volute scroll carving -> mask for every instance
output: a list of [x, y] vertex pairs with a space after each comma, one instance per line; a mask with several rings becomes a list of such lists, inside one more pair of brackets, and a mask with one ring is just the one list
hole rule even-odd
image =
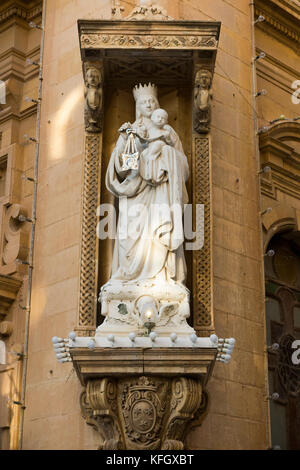
[[[131, 450], [183, 450], [186, 436], [192, 420], [197, 416], [197, 425], [200, 425], [200, 415], [204, 414], [207, 405], [202, 406], [202, 389], [201, 380], [183, 377], [177, 378], [138, 376], [116, 379], [106, 378], [89, 381], [85, 390], [80, 397], [82, 414], [88, 425], [92, 426], [98, 433], [101, 439], [99, 450], [118, 450], [122, 449]], [[172, 396], [171, 401], [167, 399]]]
[[187, 432], [187, 427], [189, 423], [193, 419], [195, 414], [200, 406], [202, 393], [202, 387], [200, 379], [194, 379], [182, 377], [173, 380], [171, 393], [172, 395], [170, 414], [166, 426], [166, 430], [165, 439], [162, 446], [162, 450], [184, 450], [184, 443]]
[[123, 448], [121, 441], [121, 433], [119, 428], [117, 412], [117, 389], [116, 382], [112, 379], [104, 378], [106, 379], [89, 381], [86, 390], [81, 394], [80, 401], [82, 414], [88, 425], [92, 426], [99, 434], [101, 438], [101, 443], [97, 450], [118, 450]]

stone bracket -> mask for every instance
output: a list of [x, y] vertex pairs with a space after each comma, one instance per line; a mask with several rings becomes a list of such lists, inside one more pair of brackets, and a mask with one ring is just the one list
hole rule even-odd
[[[202, 386], [200, 378], [182, 377], [176, 378], [172, 377], [168, 378], [157, 376], [130, 376], [125, 379], [108, 377], [88, 381], [85, 391], [81, 395], [81, 406], [82, 414], [88, 425], [92, 426], [99, 434], [100, 440], [99, 450], [183, 450], [188, 428], [194, 418], [197, 418], [197, 424], [200, 425], [200, 416], [205, 415], [207, 400], [205, 394], [202, 401]], [[171, 396], [171, 401], [167, 398]]]
[[101, 441], [99, 449], [104, 450], [124, 449], [129, 450], [154, 450], [158, 449], [169, 450], [183, 450], [188, 429], [201, 424], [207, 410], [208, 400], [207, 393], [203, 391], [210, 376], [216, 359], [217, 350], [213, 348], [163, 348], [155, 349], [129, 348], [97, 348], [91, 352], [85, 348], [71, 348], [70, 352], [75, 369], [80, 380], [85, 389], [81, 396], [81, 408], [84, 419], [98, 432]]
[[131, 21], [101, 20], [97, 21], [93, 20], [79, 20], [78, 24], [81, 50], [83, 57], [88, 50], [103, 49], [158, 49], [162, 50], [166, 49], [185, 50], [217, 50], [221, 22], [181, 21]]

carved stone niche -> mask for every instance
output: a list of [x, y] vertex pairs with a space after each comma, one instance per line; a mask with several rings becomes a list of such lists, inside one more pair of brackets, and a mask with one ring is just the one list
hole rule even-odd
[[81, 396], [81, 406], [82, 414], [88, 425], [93, 426], [100, 436], [99, 450], [183, 450], [186, 435], [193, 427], [201, 425], [208, 408], [208, 397], [205, 387], [212, 371], [217, 351], [213, 349], [169, 348], [151, 349], [128, 348], [116, 349], [97, 349], [92, 353], [82, 348], [71, 350], [74, 367], [85, 389]]
[[[205, 223], [199, 227], [200, 239], [204, 239], [204, 246], [187, 254], [187, 263], [190, 267], [187, 284], [192, 293], [191, 324], [199, 336], [207, 337], [214, 332], [212, 284], [212, 240], [211, 177], [210, 124], [211, 88], [221, 23], [213, 22], [158, 20], [123, 20], [82, 20], [78, 22], [81, 53], [86, 90], [85, 117], [86, 130], [82, 214], [82, 238], [80, 268], [80, 296], [76, 333], [78, 337], [93, 337], [100, 318], [97, 302], [100, 287], [109, 279], [113, 240], [99, 241], [96, 236], [97, 208], [101, 203], [111, 201], [105, 189], [104, 178], [113, 142], [119, 125], [132, 120], [134, 109], [131, 94], [133, 87], [139, 83], [154, 83], [161, 90], [160, 103], [169, 110], [171, 124], [176, 128], [186, 148], [191, 150], [188, 156], [191, 173], [188, 190], [194, 206], [205, 204]], [[218, 348], [162, 347], [149, 348], [131, 347], [97, 347], [93, 350], [83, 347], [72, 347], [69, 352], [78, 376], [85, 389], [81, 397], [82, 414], [88, 424], [94, 427], [101, 437], [100, 449], [153, 449], [183, 450], [186, 434], [191, 427], [200, 424], [206, 413], [208, 400], [205, 388], [213, 369]], [[93, 70], [94, 80], [88, 75], [88, 70]]]
[[203, 204], [205, 211], [205, 225], [198, 228], [198, 236], [204, 240], [204, 249], [187, 252], [188, 276], [188, 287], [192, 293], [192, 325], [201, 337], [214, 332], [212, 284], [212, 255], [211, 162], [210, 135], [212, 83], [220, 30], [220, 22], [143, 20], [78, 20], [78, 26], [85, 87], [85, 122], [86, 126], [84, 176], [82, 206], [82, 236], [80, 270], [80, 298], [76, 331], [79, 336], [91, 336], [99, 325], [100, 313], [97, 301], [100, 287], [109, 280], [113, 240], [99, 241], [95, 235], [98, 222], [97, 209], [101, 203], [112, 202], [105, 188], [104, 179], [111, 151], [111, 142], [115, 141], [118, 125], [132, 120], [134, 112], [132, 94], [132, 88], [139, 83], [154, 83], [160, 90], [160, 104], [169, 111], [170, 122], [179, 134], [187, 152], [191, 173], [188, 190], [195, 209]]

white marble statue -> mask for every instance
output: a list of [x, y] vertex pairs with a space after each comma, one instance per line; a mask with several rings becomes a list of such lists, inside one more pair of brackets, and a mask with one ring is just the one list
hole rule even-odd
[[[136, 121], [132, 124], [127, 122], [119, 129], [120, 135], [110, 160], [106, 176], [106, 187], [119, 201], [119, 217], [112, 264], [112, 275], [108, 283], [102, 287], [100, 294], [102, 313], [106, 318], [104, 322], [98, 329], [98, 334], [110, 333], [127, 334], [132, 331], [143, 335], [145, 323], [151, 321], [153, 330], [163, 334], [177, 333], [187, 334], [194, 330], [186, 324], [186, 319], [189, 315], [189, 292], [184, 285], [186, 274], [186, 266], [184, 252], [183, 207], [188, 201], [186, 182], [189, 176], [188, 164], [178, 135], [168, 123], [168, 113], [164, 110], [160, 109], [155, 85], [136, 86], [133, 91], [136, 104]], [[130, 169], [131, 152], [135, 159], [134, 164]]]

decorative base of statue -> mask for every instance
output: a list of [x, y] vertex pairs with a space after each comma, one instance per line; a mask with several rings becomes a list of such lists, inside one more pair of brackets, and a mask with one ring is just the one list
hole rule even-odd
[[134, 333], [138, 336], [143, 336], [149, 334], [149, 328], [146, 324], [151, 324], [151, 330], [161, 336], [168, 336], [172, 333], [185, 336], [194, 333], [194, 329], [187, 324], [187, 319], [190, 315], [190, 294], [187, 288], [182, 284], [175, 282], [161, 282], [156, 280], [128, 281], [118, 281], [111, 280], [101, 289], [100, 298], [102, 309], [102, 315], [106, 317], [103, 323], [97, 330], [96, 336], [111, 334], [115, 334], [118, 336], [128, 336], [129, 333]]

